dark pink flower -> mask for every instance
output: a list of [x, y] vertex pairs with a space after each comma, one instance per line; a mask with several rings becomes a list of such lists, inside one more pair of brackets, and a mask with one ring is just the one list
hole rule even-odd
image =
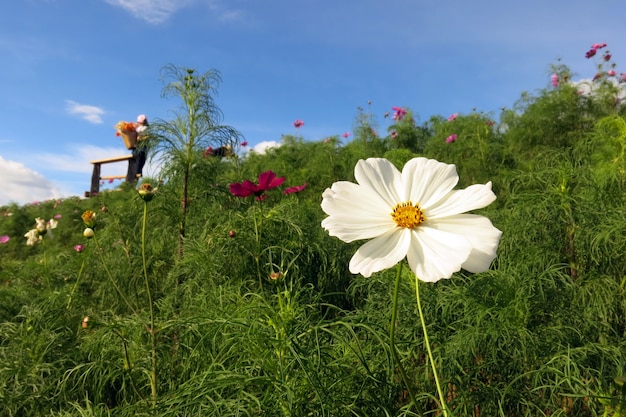
[[7, 235], [2, 235], [4, 236], [0, 236], [0, 244], [4, 244], [8, 242], [10, 239], [11, 238]]
[[612, 69], [608, 71], [607, 70], [607, 75], [610, 76], [614, 76], [616, 75], [616, 71]]
[[588, 59], [596, 55], [596, 49], [593, 48], [586, 52], [585, 57]]
[[247, 197], [255, 194], [257, 200], [261, 201], [268, 197], [266, 196], [264, 191], [278, 187], [285, 181], [285, 177], [276, 177], [276, 174], [270, 170], [259, 174], [258, 179], [258, 185], [248, 180], [246, 180], [241, 183], [234, 183], [229, 186], [231, 192], [234, 196], [243, 197]]
[[78, 245], [74, 245], [74, 250], [79, 253], [83, 252], [85, 247], [81, 244], [76, 244]]
[[449, 136], [445, 139], [446, 143], [452, 143], [456, 141], [458, 136], [456, 135], [458, 134], [453, 134]]
[[210, 156], [213, 156], [214, 152], [214, 149], [210, 146], [208, 147], [207, 147], [203, 153], [203, 157], [206, 158]]
[[394, 113], [392, 117], [393, 120], [400, 121], [403, 119], [407, 112], [405, 109], [398, 107], [392, 107], [392, 110], [394, 110]]
[[306, 183], [303, 183], [305, 184], [299, 186], [295, 186], [289, 187], [284, 190], [284, 193], [285, 195], [299, 192], [305, 189], [306, 187]]
[[607, 52], [607, 53], [604, 54], [603, 58], [605, 61], [609, 61], [610, 60], [612, 56], [611, 54]]
[[593, 78], [593, 81], [595, 81], [602, 77], [602, 74], [598, 72], [598, 73], [595, 74]]
[[231, 237], [232, 238], [236, 236], [236, 232], [234, 230], [230, 230], [228, 233], [229, 237]]
[[395, 131], [390, 132], [392, 133], [390, 134], [391, 138], [395, 138], [393, 139], [397, 138], [398, 134], [398, 132], [394, 130]]
[[458, 117], [458, 113], [454, 113], [448, 117], [448, 121], [452, 121], [456, 119]]
[[551, 77], [551, 84], [554, 88], [558, 87], [559, 83], [559, 78], [557, 74], [552, 74]]
[[303, 127], [304, 123], [302, 120], [298, 119], [297, 120], [293, 122], [293, 126], [297, 128]]
[[351, 134], [348, 132], [346, 132], [342, 134], [343, 139], [344, 138], [348, 138]]
[[241, 145], [242, 147], [246, 147], [248, 144], [248, 142], [246, 141], [242, 142]]

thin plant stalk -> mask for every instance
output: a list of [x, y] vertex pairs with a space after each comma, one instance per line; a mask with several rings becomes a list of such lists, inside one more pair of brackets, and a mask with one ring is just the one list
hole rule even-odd
[[427, 332], [427, 329], [421, 305], [419, 287], [419, 279], [416, 275], [415, 283], [416, 293], [416, 298], [418, 310], [423, 331], [424, 339], [424, 343], [426, 347], [433, 374], [435, 381], [440, 403], [442, 413], [444, 417], [448, 417], [448, 408], [444, 398], [438, 376], [437, 369], [432, 353]]
[[402, 262], [398, 263], [395, 283], [392, 304], [392, 314], [389, 333], [390, 343], [390, 347], [395, 361], [400, 372], [401, 377], [408, 392], [411, 401], [414, 406], [417, 407], [417, 403], [415, 400], [415, 396], [407, 378], [406, 373], [402, 364], [399, 353], [395, 345], [395, 331], [397, 316], [398, 298], [402, 267]]
[[260, 269], [260, 251], [261, 253], [260, 246], [260, 230], [262, 226], [263, 213], [261, 208], [259, 204], [256, 205], [259, 206], [260, 220], [261, 226], [257, 222], [256, 208], [253, 215], [254, 227], [256, 243], [256, 251], [254, 257], [256, 265], [257, 273], [259, 284], [259, 291], [261, 291], [263, 287], [262, 281], [262, 277]]
[[106, 263], [102, 253], [101, 248], [95, 234], [93, 238], [96, 244], [96, 248], [106, 273], [109, 279], [119, 295], [131, 311], [141, 320], [141, 316], [137, 312], [132, 305], [115, 281]]
[[69, 309], [72, 299], [74, 293], [78, 285], [84, 269], [85, 263], [85, 259], [83, 259], [82, 262], [76, 281], [72, 288], [71, 293], [70, 293], [66, 309]]
[[148, 202], [144, 200], [144, 209], [143, 213], [141, 241], [142, 253], [143, 270], [149, 305], [150, 321], [149, 331], [151, 340], [151, 379], [150, 383], [151, 389], [151, 398], [153, 407], [156, 406], [157, 396], [157, 365], [156, 342], [156, 335], [153, 304], [150, 285], [147, 270], [145, 247], [145, 235], [147, 219], [147, 208]]

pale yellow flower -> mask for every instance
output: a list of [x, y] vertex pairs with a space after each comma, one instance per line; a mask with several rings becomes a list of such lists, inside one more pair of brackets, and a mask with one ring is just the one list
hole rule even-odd
[[501, 233], [486, 217], [465, 213], [472, 210], [486, 207], [497, 198], [491, 190], [491, 183], [474, 185], [462, 190], [453, 190], [459, 180], [455, 166], [424, 158], [415, 158], [406, 163], [401, 173], [386, 159], [373, 158], [359, 161], [354, 169], [357, 184], [345, 181], [336, 182], [323, 193], [322, 209], [329, 215], [321, 224], [330, 234], [346, 242], [371, 239], [360, 247], [350, 261], [349, 268], [352, 273], [359, 273], [366, 277], [395, 265], [406, 257], [412, 271], [423, 281], [432, 282], [447, 278], [462, 268], [470, 272], [482, 272], [488, 269], [495, 256]]

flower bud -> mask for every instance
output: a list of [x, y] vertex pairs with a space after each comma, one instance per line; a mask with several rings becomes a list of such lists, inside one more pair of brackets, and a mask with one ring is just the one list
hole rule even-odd
[[93, 230], [94, 229], [89, 228], [85, 228], [84, 233], [83, 231], [83, 236], [88, 239], [92, 238], [96, 235], [95, 234]]
[[145, 201], [147, 202], [151, 200], [154, 196], [154, 192], [157, 191], [148, 183], [143, 183], [138, 189], [139, 196]]
[[84, 224], [86, 227], [91, 228], [93, 227], [95, 223], [95, 219], [96, 215], [95, 212], [91, 211], [92, 210], [87, 210], [81, 215]]

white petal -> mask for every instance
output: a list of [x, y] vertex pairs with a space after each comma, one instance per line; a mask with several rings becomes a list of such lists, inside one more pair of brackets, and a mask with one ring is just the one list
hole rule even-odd
[[489, 219], [483, 216], [468, 214], [463, 214], [429, 221], [427, 226], [443, 231], [459, 234], [469, 240], [472, 247], [471, 253], [462, 265], [462, 268], [473, 273], [483, 272], [489, 269], [491, 263], [496, 256], [496, 252], [502, 232], [498, 229], [494, 227]]
[[402, 260], [407, 254], [411, 240], [411, 234], [409, 229], [396, 228], [366, 243], [359, 248], [352, 258], [349, 264], [350, 271], [355, 274], [359, 273], [365, 277], [370, 277], [373, 273], [387, 269], [392, 267]]
[[405, 164], [402, 173], [402, 180], [404, 184], [405, 201], [410, 201], [414, 203], [419, 203], [421, 207], [428, 207], [433, 205], [447, 194], [455, 187], [458, 182], [458, 176], [454, 165], [446, 164], [432, 159], [420, 158], [413, 158]]
[[323, 199], [321, 204], [322, 208], [329, 216], [322, 221], [322, 227], [328, 231], [331, 236], [335, 236], [346, 242], [362, 239], [369, 239], [380, 235], [396, 227], [391, 216], [392, 209], [378, 196], [364, 190], [361, 185], [343, 181], [334, 183], [331, 189], [326, 189], [322, 195]]
[[411, 269], [420, 280], [428, 282], [435, 282], [443, 278], [450, 278], [454, 272], [460, 271], [462, 265], [467, 259], [471, 252], [472, 248], [469, 240], [460, 235], [427, 227], [424, 224], [412, 231], [412, 241], [407, 256], [408, 261]]
[[428, 207], [422, 206], [425, 212], [427, 219], [431, 219], [464, 213], [473, 210], [483, 208], [495, 201], [496, 197], [491, 188], [491, 181], [486, 184], [476, 184], [468, 187], [462, 190], [454, 190], [448, 193], [444, 198], [437, 202], [432, 206]]
[[400, 194], [402, 191], [402, 177], [400, 173], [391, 162], [386, 159], [380, 158], [370, 158], [366, 160], [360, 160], [355, 167], [355, 178], [368, 194], [376, 194], [392, 209], [399, 203], [403, 202]]

